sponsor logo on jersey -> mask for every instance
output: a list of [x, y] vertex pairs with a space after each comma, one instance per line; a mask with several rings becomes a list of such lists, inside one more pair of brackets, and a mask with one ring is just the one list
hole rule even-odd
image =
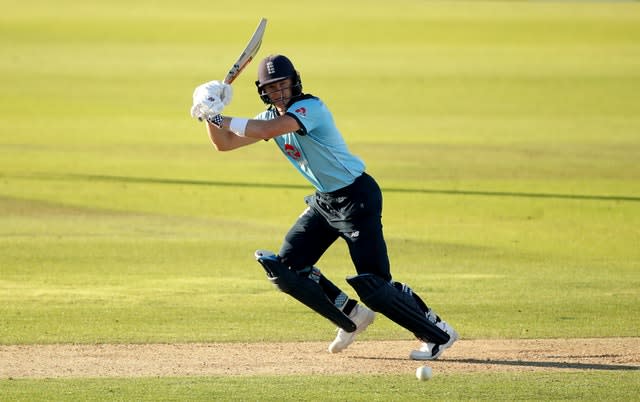
[[293, 145], [289, 144], [285, 144], [284, 147], [285, 153], [290, 157], [296, 160], [297, 160], [301, 158], [301, 154]]
[[301, 107], [297, 109], [296, 108], [295, 113], [296, 113], [306, 117], [307, 111], [305, 107]]

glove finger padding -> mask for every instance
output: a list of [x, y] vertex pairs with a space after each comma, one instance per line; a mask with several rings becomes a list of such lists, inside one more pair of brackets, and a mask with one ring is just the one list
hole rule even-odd
[[209, 100], [205, 100], [199, 103], [194, 104], [191, 109], [191, 116], [200, 120], [205, 119], [210, 119], [217, 115], [221, 114], [224, 108], [224, 103], [218, 98], [213, 98], [213, 97]]
[[225, 105], [219, 97], [212, 97], [210, 99], [200, 103], [201, 106], [207, 115], [214, 115], [221, 114], [223, 110]]
[[200, 110], [200, 105], [193, 105], [190, 110], [190, 115], [191, 113], [192, 118], [196, 118], [202, 120], [203, 116]]
[[233, 90], [231, 86], [231, 85], [226, 84], [222, 84], [222, 90], [220, 96], [221, 101], [222, 101], [225, 106], [230, 104], [233, 96]]

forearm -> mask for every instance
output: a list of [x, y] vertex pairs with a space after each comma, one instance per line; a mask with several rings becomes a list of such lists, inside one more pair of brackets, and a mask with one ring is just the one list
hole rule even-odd
[[259, 139], [239, 136], [228, 130], [228, 122], [227, 123], [227, 128], [219, 128], [211, 123], [206, 122], [209, 137], [216, 150], [221, 151], [227, 151], [231, 150], [257, 142]]
[[222, 151], [226, 151], [231, 150], [257, 142], [261, 140], [267, 140], [289, 132], [294, 132], [301, 129], [296, 119], [285, 115], [272, 120], [264, 120], [235, 118], [235, 122], [233, 117], [222, 117], [222, 121], [221, 128], [212, 123], [207, 122], [207, 128], [210, 139], [217, 150]]
[[296, 120], [288, 116], [281, 116], [272, 120], [247, 119], [230, 117], [223, 117], [222, 124], [222, 128], [228, 130], [233, 134], [242, 137], [258, 140], [267, 140], [289, 132], [294, 132], [300, 128]]
[[273, 123], [272, 121], [247, 119], [236, 117], [225, 117], [222, 118], [222, 128], [239, 137], [252, 138], [256, 140], [267, 140], [282, 134]]

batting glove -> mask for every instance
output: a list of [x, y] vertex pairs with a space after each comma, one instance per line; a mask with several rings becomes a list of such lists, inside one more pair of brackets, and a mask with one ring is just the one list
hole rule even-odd
[[215, 116], [220, 115], [224, 107], [223, 102], [218, 98], [211, 98], [211, 100], [205, 100], [199, 103], [193, 105], [191, 109], [191, 116], [201, 121], [204, 120], [212, 120]]
[[232, 87], [229, 85], [219, 81], [211, 81], [200, 85], [194, 90], [193, 99], [193, 105], [200, 103], [211, 98], [219, 98], [225, 106], [230, 104], [232, 99], [233, 93]]

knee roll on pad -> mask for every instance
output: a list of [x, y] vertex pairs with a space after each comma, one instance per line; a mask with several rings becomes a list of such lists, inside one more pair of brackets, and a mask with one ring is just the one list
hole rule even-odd
[[340, 310], [330, 301], [322, 290], [319, 284], [307, 276], [303, 276], [291, 270], [285, 265], [281, 263], [278, 256], [274, 255], [262, 255], [257, 257], [257, 260], [265, 270], [269, 281], [277, 288], [281, 291], [290, 295], [319, 314], [333, 322], [334, 324], [348, 332], [354, 332], [357, 326]]
[[375, 311], [383, 314], [396, 323], [410, 331], [419, 339], [425, 342], [432, 342], [438, 344], [449, 342], [449, 335], [441, 329], [428, 320], [424, 312], [411, 294], [395, 287], [380, 277], [372, 274], [362, 274], [346, 278], [347, 282], [355, 289], [362, 302]]

